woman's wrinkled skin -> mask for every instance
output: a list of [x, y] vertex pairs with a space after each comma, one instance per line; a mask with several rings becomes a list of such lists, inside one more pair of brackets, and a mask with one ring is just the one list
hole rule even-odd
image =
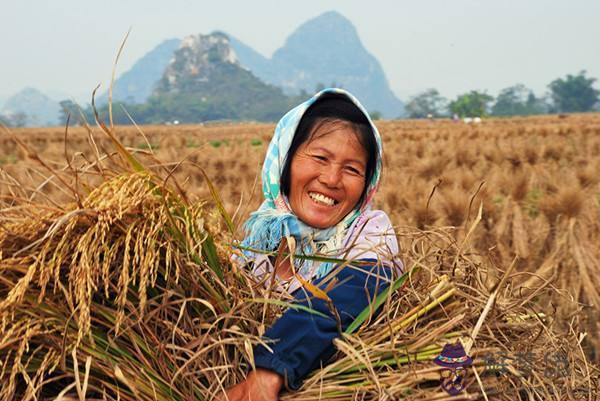
[[300, 145], [291, 162], [291, 181], [289, 197], [289, 203], [294, 214], [304, 223], [313, 227], [322, 229], [334, 226], [355, 208], [361, 197], [365, 186], [365, 176], [368, 157], [351, 126], [337, 123], [333, 131], [326, 125], [321, 126], [312, 136], [310, 140]]

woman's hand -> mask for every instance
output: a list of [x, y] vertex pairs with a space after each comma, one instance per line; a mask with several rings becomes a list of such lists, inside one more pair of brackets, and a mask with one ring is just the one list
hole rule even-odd
[[258, 368], [254, 371], [250, 372], [245, 380], [227, 390], [226, 391], [226, 398], [219, 398], [219, 401], [277, 401], [279, 392], [283, 384], [283, 377], [275, 372], [265, 369]]

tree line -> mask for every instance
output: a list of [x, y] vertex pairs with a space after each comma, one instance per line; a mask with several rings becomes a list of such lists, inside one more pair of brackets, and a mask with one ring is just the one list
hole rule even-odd
[[534, 93], [523, 84], [518, 84], [501, 90], [496, 98], [483, 91], [473, 90], [457, 96], [454, 100], [445, 99], [435, 88], [429, 89], [410, 98], [405, 107], [408, 118], [428, 118], [454, 116], [458, 117], [509, 116], [521, 116], [554, 113], [563, 113], [600, 111], [600, 91], [593, 87], [596, 78], [586, 77], [586, 71], [582, 71], [576, 75], [569, 74], [564, 78], [555, 79], [548, 86], [549, 91], [544, 97], [536, 97]]
[[[594, 88], [595, 78], [585, 76], [587, 71], [582, 71], [575, 75], [568, 74], [565, 78], [558, 78], [548, 84], [548, 94], [538, 97], [522, 83], [501, 90], [495, 98], [484, 91], [472, 90], [449, 100], [442, 96], [437, 89], [431, 88], [410, 98], [405, 105], [406, 118], [466, 117], [501, 116], [521, 116], [554, 113], [563, 113], [600, 111], [600, 91]], [[115, 104], [113, 108], [115, 124], [132, 124], [130, 116], [139, 124], [152, 124], [172, 122], [176, 120], [182, 123], [196, 123], [209, 120], [226, 119], [256, 119], [260, 121], [274, 121], [292, 104], [303, 100], [309, 95], [304, 93], [285, 102], [272, 96], [263, 96], [257, 101], [249, 101], [235, 91], [219, 91], [227, 94], [211, 101], [195, 96], [165, 96], [152, 98], [144, 104]], [[60, 125], [64, 125], [69, 115], [71, 124], [77, 124], [84, 119], [90, 123], [94, 121], [94, 113], [91, 106], [83, 107], [69, 100], [61, 101]], [[11, 127], [25, 126], [27, 118], [25, 113], [21, 112], [8, 116], [0, 116], [0, 124]], [[108, 109], [104, 104], [98, 110], [102, 119], [107, 119]], [[376, 111], [371, 111], [373, 118], [377, 119], [381, 115]], [[256, 107], [243, 110], [249, 103]]]
[[[522, 83], [503, 89], [496, 98], [482, 91], [472, 90], [458, 96], [450, 101], [442, 96], [436, 89], [429, 89], [411, 98], [405, 105], [406, 117], [413, 118], [459, 117], [510, 116], [519, 116], [562, 113], [600, 111], [600, 91], [594, 88], [595, 78], [586, 76], [586, 70], [574, 75], [569, 74], [564, 78], [557, 78], [548, 85], [549, 91], [544, 97], [538, 97]], [[194, 119], [200, 117], [210, 120], [223, 119], [238, 119], [251, 115], [240, 111], [233, 113], [241, 104], [236, 104], [230, 99], [226, 103], [229, 107], [211, 102], [203, 102], [194, 107], [195, 96], [163, 96], [150, 99], [146, 104], [113, 105], [114, 123], [121, 124], [131, 124], [130, 116], [141, 124], [153, 124], [171, 122], [170, 115], [184, 123], [204, 122]], [[61, 123], [65, 124], [67, 115], [71, 114], [71, 123], [76, 123], [82, 116], [89, 122], [94, 120], [94, 114], [91, 107], [83, 109], [71, 101], [62, 101]], [[276, 120], [283, 112], [268, 102], [260, 106], [264, 109], [259, 120]], [[107, 119], [107, 105], [98, 108], [101, 119]], [[306, 92], [294, 98], [292, 103], [302, 101], [308, 96]], [[372, 118], [378, 119], [381, 115], [376, 111], [371, 111]], [[316, 88], [317, 92], [325, 86], [321, 85]], [[235, 100], [235, 92], [229, 96]], [[272, 107], [275, 111], [267, 113]], [[331, 85], [341, 87], [339, 83]]]

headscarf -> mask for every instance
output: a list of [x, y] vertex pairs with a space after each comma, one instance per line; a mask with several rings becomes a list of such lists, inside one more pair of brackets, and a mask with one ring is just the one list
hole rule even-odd
[[[334, 257], [340, 253], [346, 232], [359, 215], [371, 207], [371, 201], [378, 187], [382, 164], [382, 145], [380, 136], [368, 113], [355, 97], [345, 90], [334, 88], [329, 88], [321, 91], [303, 103], [297, 106], [284, 115], [277, 125], [267, 151], [262, 170], [262, 191], [265, 199], [259, 209], [252, 213], [244, 225], [247, 235], [242, 242], [242, 247], [274, 252], [284, 237], [293, 237], [301, 253], [305, 255], [320, 255]], [[288, 200], [281, 187], [281, 177], [287, 157], [293, 157], [288, 153], [298, 126], [304, 114], [318, 99], [333, 95], [344, 97], [354, 104], [366, 117], [376, 141], [379, 156], [375, 164], [373, 175], [367, 186], [361, 203], [336, 225], [325, 229], [314, 228], [304, 223], [293, 213]], [[312, 268], [312, 264], [298, 258], [294, 260], [297, 271], [306, 278], [310, 278], [302, 270], [311, 269], [317, 278], [325, 276], [333, 267], [333, 263], [321, 263], [316, 271]], [[251, 258], [257, 256], [254, 252], [246, 250], [245, 255]]]

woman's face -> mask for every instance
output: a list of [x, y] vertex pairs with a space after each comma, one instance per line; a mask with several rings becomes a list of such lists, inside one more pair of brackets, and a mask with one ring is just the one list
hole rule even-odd
[[310, 139], [299, 146], [291, 161], [291, 178], [289, 198], [291, 209], [296, 216], [307, 225], [321, 229], [333, 226], [340, 222], [344, 217], [356, 207], [365, 186], [365, 177], [368, 155], [359, 141], [355, 132], [348, 124], [338, 122], [321, 125], [312, 135]]

